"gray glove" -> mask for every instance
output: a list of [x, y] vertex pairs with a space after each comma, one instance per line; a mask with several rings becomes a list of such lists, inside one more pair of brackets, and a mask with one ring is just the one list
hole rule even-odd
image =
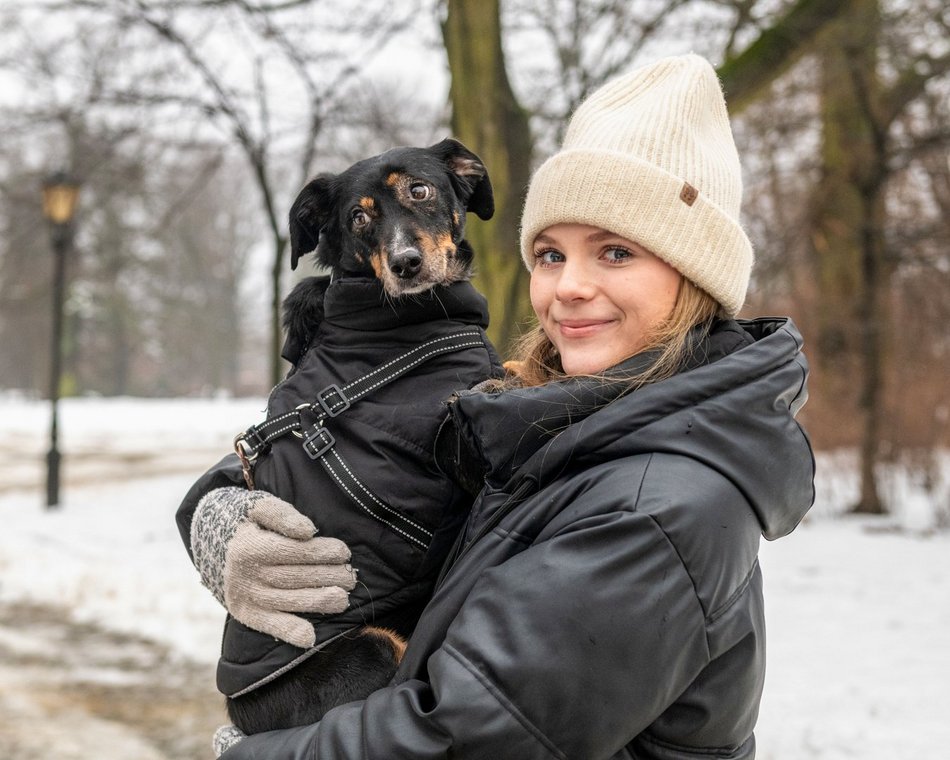
[[193, 516], [190, 539], [195, 564], [204, 584], [238, 621], [249, 627], [302, 648], [313, 647], [316, 634], [310, 622], [292, 613], [306, 612], [332, 614], [344, 611], [348, 605], [348, 592], [356, 586], [356, 575], [348, 563], [351, 555], [347, 546], [337, 539], [313, 536], [317, 531], [312, 521], [288, 503], [267, 492], [228, 487], [212, 490], [201, 499]]

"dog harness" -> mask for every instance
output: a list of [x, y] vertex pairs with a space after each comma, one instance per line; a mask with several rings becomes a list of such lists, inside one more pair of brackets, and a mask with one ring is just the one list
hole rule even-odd
[[245, 481], [250, 489], [254, 490], [253, 465], [276, 439], [291, 433], [302, 440], [302, 447], [310, 459], [319, 461], [331, 478], [350, 499], [371, 516], [423, 549], [428, 549], [433, 533], [391, 507], [376, 495], [359, 479], [335, 446], [336, 440], [325, 424], [327, 420], [337, 417], [373, 391], [393, 381], [434, 357], [484, 345], [480, 329], [468, 329], [427, 341], [385, 363], [342, 387], [337, 384], [330, 384], [317, 393], [314, 402], [302, 404], [288, 412], [274, 416], [257, 425], [252, 425], [234, 439], [234, 448], [241, 462]]
[[342, 278], [332, 282], [312, 278], [299, 282], [285, 304], [284, 320], [289, 332], [282, 354], [294, 368], [270, 393], [265, 420], [236, 436], [235, 451], [206, 473], [189, 491], [187, 511], [212, 488], [252, 484], [290, 503], [313, 521], [322, 533], [347, 543], [361, 578], [345, 611], [334, 615], [299, 613], [314, 623], [318, 638], [313, 648], [305, 651], [249, 628], [228, 615], [217, 672], [218, 689], [231, 698], [255, 690], [299, 665], [336, 637], [371, 623], [409, 636], [470, 507], [472, 498], [437, 464], [434, 446], [452, 394], [504, 373], [501, 364], [486, 335], [487, 303], [468, 282], [453, 283], [395, 302], [386, 298], [380, 282], [365, 278]]

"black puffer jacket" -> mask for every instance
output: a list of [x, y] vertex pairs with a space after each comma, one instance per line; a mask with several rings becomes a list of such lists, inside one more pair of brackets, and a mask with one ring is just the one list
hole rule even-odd
[[[317, 392], [333, 384], [343, 387], [422, 344], [439, 345], [439, 339], [463, 333], [475, 336], [451, 341], [463, 349], [429, 358], [392, 382], [377, 387], [345, 411], [323, 423], [335, 439], [334, 450], [343, 460], [333, 459], [336, 472], [348, 478], [352, 472], [386, 507], [346, 483], [363, 503], [358, 505], [302, 447], [302, 439], [289, 433], [277, 439], [253, 466], [254, 487], [277, 495], [311, 518], [324, 535], [338, 537], [349, 545], [361, 582], [351, 595], [349, 610], [331, 618], [316, 616], [317, 646], [346, 631], [372, 622], [409, 634], [430, 593], [436, 576], [467, 513], [472, 500], [434, 465], [433, 444], [450, 395], [504, 371], [483, 330], [488, 321], [485, 299], [468, 283], [456, 283], [390, 304], [377, 280], [344, 278], [329, 285], [313, 279], [292, 294], [299, 307], [310, 311], [305, 332], [298, 315], [288, 315], [297, 323], [285, 352], [296, 368], [274, 389], [268, 403], [268, 419], [315, 400]], [[301, 655], [301, 650], [227, 618], [217, 676], [219, 690], [230, 696], [255, 687]], [[243, 484], [240, 463], [230, 455], [195, 484], [179, 509], [178, 522], [186, 543], [192, 515], [200, 497], [216, 486]], [[430, 535], [416, 531], [412, 537], [399, 527], [412, 528], [389, 510], [396, 510]], [[305, 434], [309, 432], [316, 415], [306, 410], [300, 414]], [[322, 321], [312, 307], [320, 304], [312, 296], [322, 296]]]
[[[472, 510], [463, 545], [423, 614], [394, 683], [363, 701], [333, 709], [317, 725], [249, 737], [223, 756], [231, 760], [333, 760], [365, 758], [520, 758], [677, 760], [754, 758], [753, 734], [764, 677], [765, 638], [761, 576], [756, 556], [761, 535], [773, 540], [791, 532], [813, 502], [814, 462], [808, 440], [793, 417], [805, 400], [807, 367], [796, 328], [786, 319], [720, 323], [695, 355], [694, 369], [625, 395], [601, 382], [581, 379], [499, 394], [463, 393], [450, 412], [461, 437], [485, 458], [487, 484]], [[636, 368], [636, 357], [618, 368], [619, 373]]]

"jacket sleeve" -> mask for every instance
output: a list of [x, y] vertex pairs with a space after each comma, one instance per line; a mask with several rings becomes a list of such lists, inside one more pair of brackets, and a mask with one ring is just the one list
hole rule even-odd
[[190, 532], [192, 519], [198, 504], [202, 497], [212, 490], [222, 487], [233, 486], [246, 487], [241, 464], [236, 454], [229, 454], [206, 472], [195, 482], [186, 494], [176, 513], [176, 521], [181, 538], [191, 559], [194, 562], [190, 541]]
[[[409, 681], [380, 690], [364, 701], [338, 707], [316, 725], [249, 737], [224, 756], [230, 760], [328, 760], [384, 758], [610, 758], [655, 720], [679, 695], [709, 661], [704, 614], [690, 578], [665, 534], [650, 516], [627, 510], [586, 516], [480, 575], [449, 629], [443, 645], [427, 660], [429, 682]], [[517, 535], [507, 535], [506, 541], [524, 541]]]

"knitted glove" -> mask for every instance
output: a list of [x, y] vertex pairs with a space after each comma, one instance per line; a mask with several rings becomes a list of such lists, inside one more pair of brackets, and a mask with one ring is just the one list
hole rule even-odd
[[244, 733], [234, 725], [223, 725], [216, 730], [212, 740], [212, 747], [216, 758], [221, 756], [225, 752], [233, 747], [246, 737]]
[[332, 614], [344, 611], [348, 605], [348, 593], [356, 584], [355, 571], [349, 566], [350, 550], [338, 539], [314, 536], [316, 529], [312, 521], [288, 503], [265, 491], [250, 491], [236, 487], [213, 489], [201, 499], [193, 516], [190, 541], [195, 563], [204, 584], [237, 620], [249, 627], [302, 648], [313, 647], [316, 633], [310, 622], [292, 613], [306, 612]]

